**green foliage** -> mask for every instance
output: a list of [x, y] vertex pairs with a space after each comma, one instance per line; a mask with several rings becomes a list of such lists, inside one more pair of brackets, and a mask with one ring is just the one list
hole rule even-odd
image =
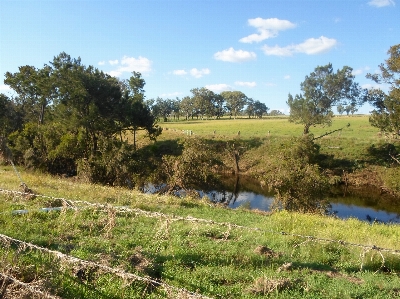
[[[19, 72], [12, 74], [7, 72], [5, 83], [11, 87], [18, 95], [12, 102], [4, 96], [0, 95], [0, 122], [3, 130], [6, 134], [16, 162], [23, 164], [28, 167], [36, 168], [55, 173], [76, 174], [78, 161], [88, 161], [97, 167], [90, 167], [93, 181], [101, 181], [120, 184], [122, 180], [119, 173], [126, 173], [117, 169], [114, 175], [107, 165], [106, 160], [114, 161], [104, 153], [117, 152], [121, 149], [120, 143], [116, 142], [118, 136], [122, 142], [122, 133], [128, 130], [133, 130], [135, 137], [138, 130], [145, 130], [149, 138], [153, 140], [162, 132], [156, 124], [155, 118], [144, 101], [144, 81], [140, 73], [134, 72], [131, 78], [125, 82], [121, 82], [116, 79], [92, 66], [86, 66], [82, 64], [80, 58], [75, 59], [63, 52], [54, 58], [50, 65], [45, 65], [41, 70], [31, 66], [24, 66], [19, 68]], [[123, 149], [124, 157], [121, 161], [130, 156]], [[107, 150], [104, 150], [104, 140], [107, 140]], [[118, 154], [114, 153], [113, 159], [118, 161]], [[136, 137], [134, 143], [132, 151], [136, 150]], [[100, 178], [99, 174], [105, 174], [104, 180]], [[13, 127], [9, 125], [12, 121], [16, 121]], [[102, 167], [97, 164], [103, 160]], [[99, 150], [100, 142], [103, 148]], [[19, 117], [23, 120], [21, 124]]]
[[283, 145], [281, 152], [269, 158], [266, 167], [266, 173], [262, 176], [268, 187], [276, 193], [274, 205], [274, 209], [283, 209], [291, 211], [295, 211], [315, 213], [326, 213], [328, 206], [326, 196], [329, 186], [329, 180], [320, 170], [318, 165], [312, 163], [318, 153], [318, 147], [312, 142], [312, 136], [307, 135], [296, 140], [290, 145]]
[[17, 111], [16, 110], [15, 103], [5, 95], [1, 93], [0, 94], [0, 136], [4, 137], [11, 133], [19, 128], [20, 123]]
[[165, 181], [167, 185], [166, 191], [170, 193], [174, 190], [184, 189], [187, 190], [194, 189], [203, 185], [212, 183], [215, 178], [213, 174], [213, 167], [219, 163], [216, 158], [216, 153], [209, 144], [207, 144], [205, 140], [197, 138], [187, 138], [182, 144], [182, 153], [177, 156], [167, 155], [163, 156], [162, 171], [162, 176], [165, 176]]
[[388, 50], [389, 58], [384, 62], [386, 63], [379, 66], [381, 73], [380, 75], [374, 74], [367, 74], [367, 78], [371, 79], [378, 83], [384, 83], [389, 84], [390, 90], [388, 94], [385, 94], [381, 89], [377, 89], [370, 90], [370, 103], [376, 108], [371, 112], [370, 122], [372, 126], [379, 128], [382, 132], [390, 137], [395, 137], [397, 138], [400, 132], [400, 70], [399, 66], [400, 62], [400, 44], [393, 46]]
[[290, 109], [290, 116], [289, 121], [302, 124], [304, 125], [304, 134], [308, 134], [310, 126], [323, 125], [331, 125], [333, 115], [332, 106], [346, 103], [350, 103], [349, 107], [355, 107], [365, 101], [365, 93], [354, 80], [351, 67], [345, 66], [340, 70], [335, 73], [332, 67], [332, 63], [324, 66], [318, 66], [310, 75], [305, 77], [305, 79], [301, 84], [301, 89], [305, 95], [296, 95], [294, 98], [290, 93], [287, 102]]
[[238, 91], [223, 91], [225, 92], [221, 92], [221, 96], [225, 99], [227, 109], [230, 113], [236, 119], [237, 115], [242, 111], [248, 100], [247, 96], [242, 92]]

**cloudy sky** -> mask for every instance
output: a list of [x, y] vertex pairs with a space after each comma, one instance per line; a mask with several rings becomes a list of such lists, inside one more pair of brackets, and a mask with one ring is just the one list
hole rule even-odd
[[[146, 82], [146, 98], [181, 98], [190, 94], [190, 88], [206, 87], [218, 93], [225, 90], [240, 90], [250, 97], [265, 103], [269, 108], [287, 111], [286, 99], [289, 93], [295, 94], [300, 92], [300, 83], [316, 66], [332, 63], [335, 70], [347, 65], [353, 68], [356, 81], [366, 87], [373, 86], [373, 82], [365, 78], [366, 72], [376, 73], [379, 64], [385, 61], [390, 46], [400, 43], [400, 11], [396, 0], [129, 0], [122, 1], [116, 0], [0, 0], [0, 92], [11, 94], [3, 83], [5, 71], [16, 72], [19, 66], [30, 65], [40, 68], [63, 51], [75, 58], [80, 57], [84, 65], [92, 65], [112, 75], [124, 79], [128, 78], [133, 70], [141, 72]], [[366, 113], [371, 109], [366, 106], [359, 110]]]

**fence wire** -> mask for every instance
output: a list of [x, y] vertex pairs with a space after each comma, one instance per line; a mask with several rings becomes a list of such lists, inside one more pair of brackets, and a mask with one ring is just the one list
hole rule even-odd
[[[121, 278], [126, 282], [140, 281], [151, 285], [155, 287], [161, 287], [168, 292], [173, 291], [179, 294], [185, 294], [187, 298], [197, 298], [212, 299], [212, 298], [197, 293], [191, 292], [185, 289], [172, 286], [161, 281], [153, 279], [149, 277], [144, 277], [115, 268], [104, 265], [90, 261], [85, 260], [65, 254], [61, 252], [38, 246], [34, 244], [13, 238], [3, 234], [0, 234], [0, 242], [4, 244], [13, 244], [34, 250], [49, 254], [53, 256], [60, 261], [75, 265], [78, 265], [97, 269], [101, 270], [106, 273], [110, 273], [117, 276]], [[29, 288], [29, 285], [21, 282], [23, 287]], [[59, 298], [57, 297], [48, 297], [51, 298]], [[32, 291], [40, 292], [36, 290]]]
[[[324, 238], [308, 235], [296, 234], [288, 232], [264, 229], [239, 225], [228, 222], [220, 222], [188, 216], [185, 217], [181, 216], [170, 215], [158, 212], [151, 212], [136, 208], [132, 208], [121, 206], [112, 206], [116, 210], [121, 213], [130, 213], [147, 217], [168, 219], [172, 221], [183, 221], [203, 223], [214, 225], [253, 231], [257, 231], [272, 234], [285, 236], [302, 238], [308, 241], [312, 241], [333, 243], [337, 243], [341, 245], [361, 248], [368, 251], [373, 250], [379, 252], [383, 252], [400, 255], [400, 250], [380, 247], [375, 245], [368, 245], [355, 243], [343, 240]], [[35, 194], [36, 197], [38, 197], [55, 200], [61, 200], [67, 207], [74, 208], [78, 205], [83, 205], [97, 208], [107, 210], [111, 207], [110, 205], [106, 204], [94, 203], [86, 201], [66, 199], [66, 198]], [[32, 194], [23, 192], [4, 189], [0, 188], [0, 192], [3, 193], [24, 196], [31, 196]]]

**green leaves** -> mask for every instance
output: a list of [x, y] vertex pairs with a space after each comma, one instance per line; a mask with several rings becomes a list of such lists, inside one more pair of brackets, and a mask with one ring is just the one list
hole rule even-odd
[[332, 106], [337, 105], [349, 105], [353, 111], [356, 111], [356, 105], [361, 104], [365, 98], [365, 94], [358, 84], [354, 82], [354, 78], [351, 67], [345, 66], [340, 70], [335, 73], [332, 67], [332, 63], [324, 66], [318, 66], [310, 75], [305, 77], [305, 79], [301, 84], [301, 88], [304, 94], [296, 95], [294, 99], [290, 93], [287, 102], [290, 109], [290, 116], [289, 121], [305, 125], [303, 134], [308, 134], [310, 126], [323, 125], [331, 126], [333, 115]]
[[388, 54], [390, 55], [385, 64], [380, 65], [381, 74], [367, 74], [367, 77], [378, 83], [384, 83], [389, 84], [390, 90], [388, 94], [385, 94], [381, 89], [373, 89], [369, 91], [369, 101], [375, 108], [371, 114], [370, 121], [371, 125], [380, 129], [385, 134], [391, 137], [397, 136], [400, 132], [400, 44], [393, 46], [389, 49]]

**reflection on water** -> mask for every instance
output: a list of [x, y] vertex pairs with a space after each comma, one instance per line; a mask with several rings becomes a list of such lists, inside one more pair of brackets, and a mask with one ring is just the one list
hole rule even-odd
[[[331, 209], [330, 213], [341, 219], [356, 218], [363, 221], [373, 222], [396, 223], [400, 223], [400, 201], [392, 198], [385, 197], [380, 194], [371, 190], [359, 190], [351, 192], [337, 189], [336, 194], [330, 198]], [[244, 177], [229, 176], [224, 178], [223, 183], [217, 188], [203, 191], [199, 191], [200, 197], [207, 196], [212, 202], [224, 204], [228, 207], [234, 209], [244, 205], [247, 208], [268, 211], [274, 199], [273, 194], [262, 188], [257, 181]], [[148, 192], [154, 193], [158, 187], [151, 186], [152, 190], [148, 190]]]
[[[337, 194], [330, 199], [331, 209], [329, 213], [341, 219], [356, 218], [363, 221], [373, 222], [396, 223], [400, 223], [400, 201], [386, 198], [374, 190], [368, 190], [364, 189], [351, 192], [337, 189]], [[200, 191], [200, 196], [206, 195], [212, 202], [224, 204], [231, 208], [237, 208], [241, 206], [245, 206], [251, 209], [257, 209], [268, 212], [274, 199], [273, 194], [262, 188], [257, 181], [242, 177], [225, 177], [223, 186], [217, 190], [205, 191]]]

